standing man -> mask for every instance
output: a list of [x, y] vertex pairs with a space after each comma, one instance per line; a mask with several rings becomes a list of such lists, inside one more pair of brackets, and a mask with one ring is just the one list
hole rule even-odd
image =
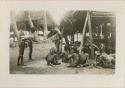
[[17, 64], [17, 66], [22, 65], [24, 65], [23, 60], [24, 51], [26, 46], [26, 44], [22, 37], [23, 35], [24, 37], [24, 32], [21, 28], [19, 31], [19, 44], [18, 42], [19, 50], [19, 54]]
[[33, 47], [33, 43], [32, 38], [27, 39], [29, 40], [28, 44], [29, 48], [29, 60], [33, 60], [32, 57]]
[[36, 30], [36, 28], [34, 27], [32, 28], [31, 29], [31, 34], [28, 39], [29, 43], [28, 41], [29, 51], [29, 60], [34, 60], [32, 58], [33, 46], [33, 42], [34, 40], [36, 42], [35, 38], [34, 33]]
[[24, 64], [23, 60], [24, 58], [23, 57], [25, 48], [27, 47], [27, 43], [25, 39], [24, 41], [23, 38], [19, 43], [19, 54], [18, 59], [17, 66], [21, 65], [22, 67]]

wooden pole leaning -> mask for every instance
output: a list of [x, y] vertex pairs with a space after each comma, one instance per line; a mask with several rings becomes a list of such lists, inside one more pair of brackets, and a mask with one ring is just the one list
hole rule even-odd
[[32, 28], [34, 27], [30, 14], [30, 12], [27, 12], [28, 17], [28, 21], [30, 25], [31, 29]]
[[87, 14], [84, 25], [83, 29], [81, 42], [80, 47], [80, 53], [81, 53], [83, 46], [85, 33], [88, 20], [88, 11]]
[[90, 48], [91, 50], [91, 58], [90, 56], [91, 60], [91, 64], [94, 64], [94, 48], [92, 44], [93, 43], [92, 30], [91, 23], [90, 12], [88, 12], [88, 22], [89, 32], [89, 36], [91, 43], [90, 42], [91, 46]]
[[12, 11], [12, 25], [14, 33], [16, 35], [18, 42], [19, 40], [19, 34], [16, 22], [15, 17], [15, 13], [16, 12]]
[[44, 20], [44, 40], [48, 39], [47, 38], [47, 29], [48, 31], [47, 26], [47, 18], [46, 14], [47, 15], [45, 10], [43, 14], [44, 18], [43, 16]]

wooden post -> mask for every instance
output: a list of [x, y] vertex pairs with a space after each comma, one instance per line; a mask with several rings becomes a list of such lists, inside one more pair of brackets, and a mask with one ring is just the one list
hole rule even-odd
[[102, 33], [103, 33], [102, 30], [102, 26], [104, 25], [100, 24], [101, 31], [100, 34], [101, 39], [105, 38], [104, 37]]
[[82, 34], [82, 38], [80, 46], [80, 53], [81, 53], [83, 46], [84, 41], [84, 37], [86, 29], [88, 18], [88, 11], [87, 14], [84, 25]]
[[35, 27], [34, 26], [30, 15], [30, 12], [28, 12], [28, 20], [31, 28]]
[[48, 31], [47, 26], [47, 22], [46, 11], [44, 11], [44, 40], [48, 39], [47, 38], [47, 29]]
[[[34, 26], [31, 18], [30, 12], [26, 12], [28, 17], [28, 21], [31, 29], [35, 27]], [[33, 34], [33, 37], [35, 41], [38, 41], [38, 34], [36, 30], [35, 31]]]
[[11, 15], [12, 17], [12, 23], [14, 34], [16, 35], [18, 42], [19, 40], [19, 34], [16, 22], [15, 17], [15, 12], [13, 10]]
[[[88, 21], [89, 33], [90, 41], [93, 43], [92, 31], [91, 24], [90, 12], [88, 12]], [[91, 45], [91, 59], [94, 59], [94, 48], [92, 44]]]
[[59, 52], [62, 52], [62, 40], [63, 42], [62, 38], [62, 34], [63, 30], [61, 32], [58, 27], [55, 27], [54, 29], [57, 33], [58, 37], [61, 36], [61, 39], [58, 41], [60, 41], [59, 48]]
[[58, 29], [60, 28], [55, 27], [54, 29], [60, 36], [62, 34], [60, 30]]
[[77, 33], [77, 43], [78, 41], [78, 31]]

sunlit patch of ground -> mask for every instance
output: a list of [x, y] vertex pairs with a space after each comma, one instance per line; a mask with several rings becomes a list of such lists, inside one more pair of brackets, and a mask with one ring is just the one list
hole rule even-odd
[[[57, 65], [53, 67], [49, 66], [46, 65], [46, 62], [44, 58], [49, 51], [49, 48], [44, 48], [47, 47], [49, 46], [47, 45], [44, 47], [40, 44], [34, 44], [33, 55], [33, 61], [28, 61], [28, 54], [29, 52], [28, 47], [25, 51], [24, 58], [24, 64], [27, 66], [16, 66], [17, 62], [18, 52], [18, 47], [12, 48], [10, 48], [10, 74], [113, 74], [115, 73], [115, 69], [106, 68], [98, 67], [92, 67], [90, 66], [86, 67], [72, 68], [67, 66], [69, 65], [65, 63], [61, 63], [61, 65]], [[50, 45], [49, 45], [50, 48], [52, 46]]]

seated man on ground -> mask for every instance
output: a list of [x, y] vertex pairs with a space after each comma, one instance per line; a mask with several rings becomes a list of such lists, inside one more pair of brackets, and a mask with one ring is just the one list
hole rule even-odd
[[68, 56], [69, 60], [69, 65], [70, 63], [69, 67], [77, 67], [79, 63], [79, 56], [76, 52], [75, 54], [75, 51], [73, 47], [71, 50], [71, 52]]
[[58, 62], [59, 57], [58, 59], [57, 49], [53, 47], [50, 49], [50, 51], [45, 58], [47, 62], [47, 65], [51, 66], [55, 65], [59, 65], [62, 64]]
[[115, 68], [115, 54], [107, 54], [105, 51], [105, 46], [106, 45], [102, 44], [100, 46], [100, 51], [96, 51], [95, 54], [96, 61], [98, 66], [104, 67], [107, 68]]
[[80, 54], [79, 52], [79, 65], [83, 67], [84, 66], [88, 66], [89, 64], [89, 54], [87, 53], [85, 53], [84, 48]]
[[68, 60], [69, 50], [69, 46], [67, 45], [64, 46], [64, 51], [61, 55], [60, 58], [61, 56], [62, 62], [67, 63], [68, 63], [69, 59]]

